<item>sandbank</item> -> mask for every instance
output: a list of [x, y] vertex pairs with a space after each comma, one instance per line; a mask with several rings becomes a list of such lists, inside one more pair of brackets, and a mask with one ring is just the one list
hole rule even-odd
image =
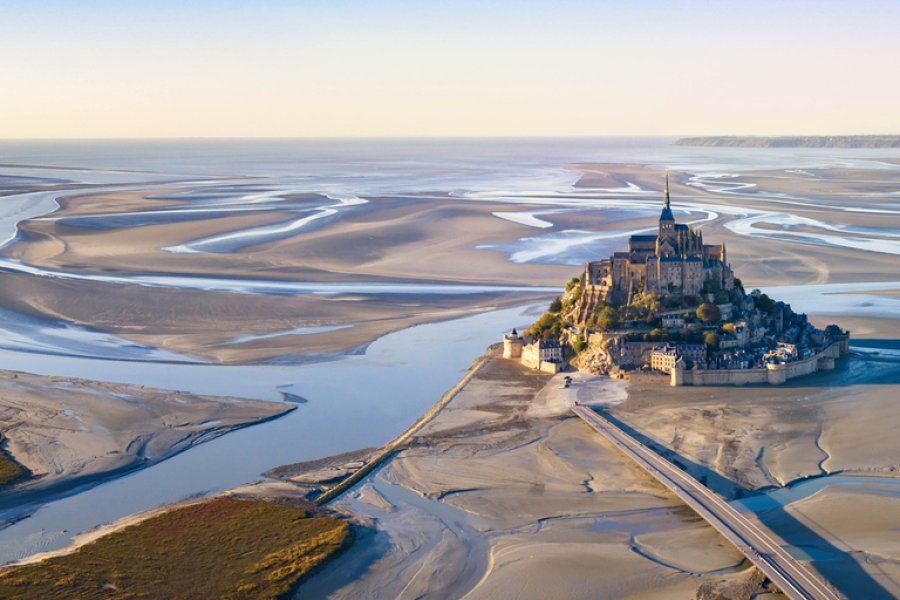
[[163, 460], [196, 444], [204, 442], [239, 428], [279, 416], [293, 409], [293, 405], [225, 397], [202, 396], [174, 391], [59, 377], [48, 377], [0, 370], [0, 428], [9, 454], [29, 472], [29, 477], [0, 493], [0, 506], [40, 500], [82, 485]]

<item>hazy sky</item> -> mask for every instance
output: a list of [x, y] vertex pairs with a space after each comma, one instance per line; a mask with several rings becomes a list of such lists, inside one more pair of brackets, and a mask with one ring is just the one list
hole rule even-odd
[[900, 133], [900, 1], [643, 1], [293, 0], [1, 0], [0, 17], [0, 138], [47, 137], [544, 135]]

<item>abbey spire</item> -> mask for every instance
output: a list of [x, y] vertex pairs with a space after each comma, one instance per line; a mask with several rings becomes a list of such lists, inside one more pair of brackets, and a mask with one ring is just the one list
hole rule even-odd
[[727, 256], [724, 244], [709, 245], [704, 243], [702, 233], [683, 223], [676, 223], [671, 207], [669, 184], [667, 172], [663, 196], [663, 205], [659, 220], [658, 235], [633, 235], [629, 239], [627, 252], [615, 252], [609, 259], [587, 263], [584, 275], [585, 289], [590, 286], [594, 287], [595, 298], [616, 306], [629, 303], [635, 290], [663, 295], [675, 294], [686, 297], [699, 295], [711, 280], [716, 288], [728, 291], [734, 288], [733, 272], [727, 262]]
[[670, 208], [670, 201], [668, 175], [668, 171], [666, 171], [666, 180], [664, 194], [664, 205], [659, 220], [659, 224], [660, 236], [665, 235], [665, 233], [673, 231], [675, 223], [673, 214]]

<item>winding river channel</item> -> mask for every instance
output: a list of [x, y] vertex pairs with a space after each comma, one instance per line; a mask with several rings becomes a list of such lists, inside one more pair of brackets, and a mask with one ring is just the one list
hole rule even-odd
[[282, 391], [301, 396], [309, 401], [284, 417], [235, 432], [195, 447], [167, 461], [36, 508], [19, 506], [0, 511], [3, 521], [34, 509], [32, 516], [0, 531], [0, 563], [68, 545], [72, 535], [143, 510], [196, 495], [210, 493], [259, 479], [261, 473], [276, 466], [382, 444], [401, 432], [460, 378], [475, 356], [479, 356], [503, 329], [520, 325], [529, 320], [522, 308], [496, 311], [452, 321], [418, 326], [385, 336], [369, 346], [365, 354], [345, 357], [334, 361], [297, 366], [229, 366], [128, 362], [44, 355], [38, 360], [26, 354], [2, 350], [0, 359], [7, 368], [45, 374], [86, 377], [142, 385], [151, 385], [211, 395], [231, 395], [276, 400]]
[[[282, 392], [308, 400], [286, 416], [225, 435], [150, 467], [109, 480], [92, 482], [44, 504], [0, 504], [0, 522], [12, 523], [0, 531], [0, 564], [68, 545], [73, 536], [134, 513], [188, 497], [210, 493], [259, 479], [262, 472], [280, 465], [382, 444], [403, 430], [460, 378], [472, 361], [505, 330], [534, 320], [534, 307], [522, 306], [411, 328], [381, 337], [363, 353], [311, 364], [219, 366], [67, 323], [48, 322], [0, 309], [0, 365], [6, 369], [182, 390], [200, 394], [236, 396], [281, 401]], [[591, 198], [571, 189], [573, 174], [560, 169], [565, 160], [580, 157], [580, 146], [539, 160], [529, 154], [514, 162], [491, 155], [493, 171], [470, 159], [443, 167], [438, 155], [393, 157], [390, 170], [381, 163], [364, 167], [365, 191], [356, 180], [347, 183], [348, 169], [361, 167], [351, 160], [339, 168], [320, 162], [308, 166], [326, 173], [314, 182], [303, 174], [288, 179], [291, 190], [313, 189], [331, 200], [309, 213], [298, 212], [282, 225], [259, 227], [241, 234], [200, 239], [167, 249], [172, 252], [235, 251], [249, 238], [283, 236], [323, 222], [366, 201], [360, 198], [390, 191], [445, 190], [472, 199], [521, 205], [550, 204], [560, 209], [589, 207], [614, 211], [616, 201], [607, 196], [647, 193], [637, 188], [593, 192]], [[475, 294], [524, 290], [499, 284], [494, 286], [388, 283], [317, 283], [135, 274], [58, 272], [3, 258], [0, 271], [126, 285], [191, 288], [230, 293], [287, 294], [391, 293]], [[768, 288], [772, 295], [832, 315], [868, 313], [886, 317], [900, 315], [900, 299], [873, 292], [900, 289], [900, 281]], [[598, 238], [616, 244], [631, 231], [607, 233], [573, 231], [529, 236], [507, 250], [513, 262], [541, 261], [579, 264]], [[15, 240], [19, 221], [52, 214], [58, 197], [82, 192], [35, 192], [2, 197], [0, 204], [0, 241], [3, 247]], [[686, 206], [703, 221], [730, 210], [736, 218], [732, 230], [739, 235], [769, 235], [753, 226], [764, 217], [758, 211], [695, 203]], [[79, 170], [80, 182], [118, 189], [134, 189], [135, 173]], [[553, 220], [553, 209], [535, 213], [504, 213], [497, 216], [542, 230]], [[834, 231], [811, 242], [861, 248], [856, 232]], [[897, 230], [889, 230], [870, 250], [898, 255]], [[709, 173], [730, 167], [711, 161], [710, 156], [677, 156], [688, 164], [705, 164]], [[655, 196], [622, 212], [621, 220], [658, 208]], [[196, 210], [225, 210], [234, 200], [225, 197], [206, 205], [201, 197]], [[141, 186], [174, 178], [167, 170], [164, 174], [140, 174]], [[277, 200], [280, 195], [263, 192], [240, 202], [254, 204]], [[613, 145], [591, 159], [620, 156], [623, 146]], [[646, 152], [658, 162], [675, 160], [657, 147]], [[287, 167], [269, 167], [268, 176], [284, 176]], [[43, 171], [19, 168], [27, 176], [47, 176]], [[195, 189], [222, 183], [210, 176]], [[209, 158], [230, 169], [223, 155]], [[210, 168], [187, 169], [199, 177]], [[121, 161], [139, 163], [140, 153]], [[532, 291], [555, 291], [551, 288], [526, 288]]]

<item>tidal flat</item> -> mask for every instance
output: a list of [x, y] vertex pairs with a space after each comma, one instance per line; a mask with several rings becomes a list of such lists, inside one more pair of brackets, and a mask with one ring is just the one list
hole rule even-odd
[[[871, 477], [851, 490], [884, 489], [894, 466], [897, 311], [897, 158], [888, 151], [810, 151], [677, 148], [652, 140], [635, 144], [584, 140], [513, 145], [500, 141], [432, 147], [393, 145], [394, 158], [371, 159], [379, 149], [328, 142], [247, 145], [247, 154], [224, 169], [201, 144], [175, 162], [163, 153], [85, 153], [82, 165], [65, 164], [47, 148], [43, 168], [23, 168], [33, 157], [1, 167], [0, 350], [7, 367], [42, 375], [274, 401], [290, 394], [310, 400], [287, 417], [220, 437], [131, 475], [26, 509], [30, 517], [0, 531], [7, 557], [18, 558], [67, 544], [71, 536], [142, 510], [250, 482], [272, 468], [384, 443], [416, 419], [504, 329], [534, 319], [520, 310], [491, 310], [547, 303], [586, 260], [606, 255], [630, 235], [656, 225], [664, 166], [671, 169], [673, 208], [710, 238], [726, 242], [730, 261], [747, 288], [781, 289], [817, 323], [837, 322], [853, 330], [854, 356], [834, 377], [791, 388], [711, 388], [683, 399], [667, 388], [632, 388], [614, 410], [662, 446], [683, 454], [727, 495], [742, 489], [740, 502], [802, 485], [800, 481], [865, 474]], [[528, 389], [502, 391], [497, 380], [463, 410], [445, 410], [443, 426], [460, 434], [460, 444], [434, 430], [339, 503], [365, 525], [339, 581], [328, 567], [305, 583], [338, 596], [381, 568], [384, 595], [414, 595], [425, 588], [407, 561], [385, 551], [387, 538], [408, 549], [432, 541], [388, 518], [393, 507], [411, 505], [444, 537], [449, 559], [436, 571], [454, 593], [497, 594], [501, 585], [542, 585], [518, 569], [543, 552], [568, 579], [572, 596], [603, 588], [611, 595], [691, 593], [717, 585], [716, 572], [730, 585], [757, 585], [751, 573], [705, 526], [575, 423], [543, 405], [526, 415]], [[879, 534], [880, 522], [838, 542], [828, 535], [833, 504], [796, 500], [796, 515], [832, 546], [816, 556], [851, 557], [859, 572], [845, 562], [813, 565], [844, 588], [864, 575], [890, 591], [896, 557], [892, 537]], [[808, 538], [776, 527], [783, 515], [770, 506], [757, 515], [796, 549]], [[703, 557], [671, 550], [682, 537], [718, 550]], [[590, 514], [592, 494], [601, 494], [613, 519]], [[887, 513], [896, 501], [888, 492], [864, 501]], [[646, 585], [617, 573], [653, 573]], [[610, 390], [583, 383], [598, 398]], [[632, 520], [619, 514], [636, 501]], [[468, 545], [451, 547], [457, 533]], [[593, 569], [601, 561], [621, 568]]]

